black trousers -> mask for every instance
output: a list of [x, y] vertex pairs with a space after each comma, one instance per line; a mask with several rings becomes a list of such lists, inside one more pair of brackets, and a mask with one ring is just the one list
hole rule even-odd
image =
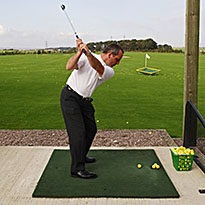
[[71, 158], [72, 158], [71, 167], [71, 172], [76, 172], [85, 169], [85, 158], [90, 148], [94, 138], [97, 131], [97, 128], [94, 115], [95, 111], [93, 106], [91, 102], [87, 100], [83, 99], [78, 94], [71, 91], [65, 86], [62, 91], [60, 100], [61, 104], [61, 107], [66, 127], [69, 139]]

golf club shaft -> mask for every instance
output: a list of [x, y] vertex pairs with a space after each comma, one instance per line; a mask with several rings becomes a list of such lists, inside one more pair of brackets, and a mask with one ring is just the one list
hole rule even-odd
[[[76, 32], [74, 27], [70, 18], [65, 10], [65, 4], [64, 6], [62, 3], [61, 8], [64, 12], [68, 20], [75, 35], [78, 40], [79, 38], [80, 37], [76, 34], [78, 33]], [[81, 50], [84, 52], [82, 53], [86, 53], [85, 49]]]
[[76, 32], [71, 20], [68, 15], [66, 11], [64, 10], [63, 10], [68, 20], [75, 35], [78, 40], [79, 38], [80, 37], [76, 34], [78, 33]]

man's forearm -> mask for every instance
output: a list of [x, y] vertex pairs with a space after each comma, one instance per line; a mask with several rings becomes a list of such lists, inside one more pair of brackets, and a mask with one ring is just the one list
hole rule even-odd
[[77, 63], [82, 53], [78, 51], [78, 52], [73, 55], [68, 61], [66, 67], [67, 70], [71, 70], [78, 69], [78, 67]]

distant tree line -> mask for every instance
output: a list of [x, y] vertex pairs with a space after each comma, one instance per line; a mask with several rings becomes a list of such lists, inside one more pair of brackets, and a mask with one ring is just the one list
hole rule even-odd
[[174, 52], [174, 51], [171, 45], [163, 44], [165, 45], [158, 45], [153, 39], [149, 38], [150, 39], [140, 40], [133, 39], [131, 40], [125, 40], [115, 41], [95, 42], [89, 43], [87, 44], [89, 49], [94, 52], [102, 51], [108, 44], [112, 43], [116, 43], [120, 45], [125, 51], [146, 51], [165, 52]]
[[76, 48], [74, 46], [73, 48], [67, 47], [58, 47], [60, 48], [55, 48], [39, 49], [22, 50], [12, 49], [6, 49], [0, 50], [0, 55], [18, 55], [33, 54], [37, 54], [35, 55], [42, 54], [48, 54], [65, 53], [72, 53], [76, 52]]
[[[145, 52], [149, 51], [156, 52], [174, 52], [181, 53], [184, 51], [180, 49], [177, 50], [173, 49], [171, 45], [166, 44], [162, 45], [158, 45], [153, 39], [149, 38], [148, 39], [142, 40], [137, 40], [135, 39], [129, 40], [111, 41], [113, 40], [102, 42], [103, 41], [97, 42], [92, 42], [87, 44], [88, 48], [93, 52], [95, 52], [102, 51], [108, 44], [112, 43], [116, 43], [122, 46], [122, 48], [126, 51], [138, 51]], [[9, 49], [0, 50], [0, 55], [12, 55], [33, 54], [45, 54], [66, 53], [71, 53], [76, 52], [76, 47], [60, 47], [56, 48], [36, 49], [27, 50], [23, 50]]]

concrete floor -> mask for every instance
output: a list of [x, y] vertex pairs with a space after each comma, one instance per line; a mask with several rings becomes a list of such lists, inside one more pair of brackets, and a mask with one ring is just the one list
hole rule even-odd
[[198, 190], [201, 188], [205, 189], [205, 175], [198, 167], [194, 162], [191, 170], [186, 172], [177, 172], [172, 165], [171, 153], [170, 152], [169, 147], [144, 147], [132, 148], [94, 147], [91, 149], [154, 149], [157, 154], [167, 173], [178, 191], [180, 195], [180, 199], [149, 199], [145, 198], [141, 199], [111, 198], [80, 198], [64, 199], [42, 198], [32, 198], [32, 194], [41, 175], [54, 149], [68, 149], [64, 147], [16, 147], [2, 146], [0, 149], [0, 205], [11, 205], [15, 204], [24, 205], [28, 205], [33, 204], [38, 205], [46, 205], [44, 204], [53, 205], [63, 204], [80, 205], [122, 205], [131, 205], [135, 204], [146, 205], [160, 205], [164, 204], [169, 205], [186, 205], [205, 205], [205, 194], [200, 194]]

